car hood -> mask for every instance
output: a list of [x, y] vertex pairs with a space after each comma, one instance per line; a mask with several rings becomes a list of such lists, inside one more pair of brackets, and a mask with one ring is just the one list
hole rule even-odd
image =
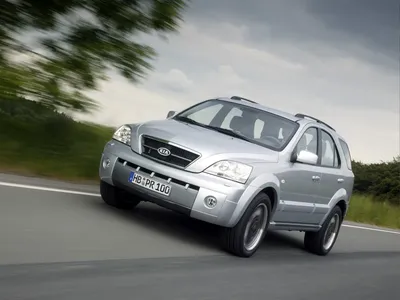
[[169, 141], [193, 151], [200, 153], [201, 157], [186, 169], [189, 171], [200, 171], [217, 161], [228, 159], [239, 161], [244, 163], [267, 162], [277, 162], [279, 157], [278, 152], [266, 148], [222, 133], [195, 125], [185, 123], [172, 119], [167, 119], [147, 122], [137, 125], [133, 135], [132, 147], [136, 152], [141, 152], [139, 148], [140, 143], [139, 139], [142, 134]]

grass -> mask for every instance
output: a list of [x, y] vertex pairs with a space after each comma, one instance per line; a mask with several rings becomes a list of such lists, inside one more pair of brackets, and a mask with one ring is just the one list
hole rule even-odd
[[380, 226], [397, 229], [400, 229], [400, 206], [397, 206], [384, 201], [380, 201], [373, 197], [368, 195], [360, 195], [356, 194], [352, 196], [348, 213], [346, 217], [347, 220], [356, 222], [363, 223]]
[[97, 180], [99, 163], [102, 151], [105, 144], [111, 137], [113, 132], [112, 128], [86, 123], [79, 123], [69, 119], [36, 121], [29, 120], [25, 122], [17, 122], [10, 117], [0, 117], [0, 170], [4, 172], [20, 173], [26, 175], [35, 175], [73, 181], [90, 180]]

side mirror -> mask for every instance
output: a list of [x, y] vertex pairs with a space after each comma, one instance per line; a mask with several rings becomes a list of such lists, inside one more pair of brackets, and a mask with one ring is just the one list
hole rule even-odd
[[311, 152], [305, 150], [301, 150], [299, 154], [296, 156], [295, 154], [292, 161], [294, 162], [298, 162], [307, 164], [316, 165], [318, 160], [318, 156], [315, 154]]
[[167, 118], [173, 117], [176, 113], [176, 111], [169, 111], [167, 115]]

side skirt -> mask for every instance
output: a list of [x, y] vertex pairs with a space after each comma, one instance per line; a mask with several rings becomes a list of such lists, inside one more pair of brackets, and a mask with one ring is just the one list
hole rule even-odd
[[268, 230], [274, 230], [279, 231], [277, 230], [292, 231], [318, 231], [321, 227], [321, 225], [314, 224], [296, 223], [284, 223], [271, 221]]

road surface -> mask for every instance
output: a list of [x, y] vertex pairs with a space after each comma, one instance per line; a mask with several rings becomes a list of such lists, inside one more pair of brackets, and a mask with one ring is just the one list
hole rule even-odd
[[151, 204], [140, 204], [136, 211], [124, 212], [106, 206], [99, 197], [97, 186], [80, 185], [0, 174], [0, 299], [75, 299], [114, 299], [191, 299], [305, 299], [310, 300], [319, 299], [396, 299], [400, 293], [400, 232], [355, 224], [346, 223], [342, 229], [335, 247], [328, 257], [318, 257], [304, 251], [301, 233], [269, 233], [258, 253], [250, 259], [232, 257], [219, 249], [215, 227], [193, 220]]

